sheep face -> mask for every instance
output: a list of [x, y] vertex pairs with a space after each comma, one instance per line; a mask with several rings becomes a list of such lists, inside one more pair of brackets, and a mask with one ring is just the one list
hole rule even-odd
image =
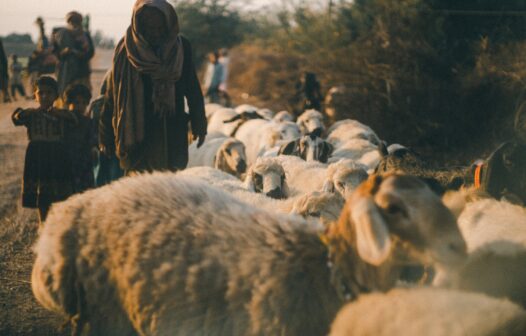
[[309, 134], [318, 132], [320, 135], [325, 129], [323, 121], [323, 115], [319, 112], [315, 110], [308, 110], [298, 117], [297, 122], [298, 125], [302, 134]]
[[307, 161], [319, 161], [323, 163], [327, 162], [333, 150], [333, 146], [331, 144], [319, 137], [314, 135], [306, 135], [299, 139], [290, 142], [281, 146], [278, 155], [291, 155], [298, 156]]
[[341, 170], [337, 170], [332, 176], [325, 184], [323, 190], [327, 192], [337, 193], [346, 199], [351, 196], [352, 192], [364, 181], [368, 179], [368, 175], [364, 168], [356, 167], [358, 168], [350, 168]]
[[257, 161], [249, 170], [246, 177], [245, 185], [248, 190], [258, 193], [262, 193], [269, 197], [276, 199], [280, 199], [287, 198], [289, 194], [288, 187], [286, 182], [285, 173], [282, 166], [269, 160], [264, 160], [267, 158], [262, 158]]
[[296, 139], [301, 136], [300, 131], [298, 127], [295, 123], [291, 122], [284, 122], [280, 123], [276, 123], [272, 128], [268, 136], [266, 147], [266, 149], [272, 148], [276, 145], [278, 141], [288, 141]]
[[226, 172], [239, 177], [246, 172], [247, 165], [246, 160], [245, 148], [244, 144], [239, 141], [235, 140], [231, 140], [224, 143], [220, 148], [216, 156], [214, 166], [215, 168]]
[[331, 222], [333, 222], [338, 219], [339, 215], [344, 204], [343, 198], [336, 194], [316, 191], [305, 195], [296, 200], [290, 213], [298, 214], [304, 217], [310, 217], [319, 218], [326, 228]]
[[308, 135], [301, 138], [299, 143], [299, 147], [300, 157], [307, 161], [319, 161], [325, 164], [333, 150], [333, 146], [329, 143], [321, 138], [317, 136], [312, 135]]
[[389, 259], [394, 241], [391, 235], [397, 236], [402, 242], [409, 243], [408, 255], [424, 263], [434, 262], [440, 265], [450, 267], [458, 267], [464, 262], [466, 255], [466, 245], [457, 226], [456, 219], [439, 198], [426, 184], [416, 177], [401, 175], [373, 175], [354, 192], [345, 207], [340, 220], [339, 226], [352, 223], [356, 234], [354, 242], [360, 257], [368, 263], [376, 266], [380, 265]]

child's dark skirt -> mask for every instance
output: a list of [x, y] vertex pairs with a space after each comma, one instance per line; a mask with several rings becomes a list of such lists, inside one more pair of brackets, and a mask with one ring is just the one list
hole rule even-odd
[[26, 151], [22, 193], [22, 206], [29, 208], [37, 208], [43, 206], [48, 206], [55, 202], [64, 200], [73, 193], [71, 166], [70, 159], [65, 146], [62, 142], [53, 142], [34, 141], [30, 142]]

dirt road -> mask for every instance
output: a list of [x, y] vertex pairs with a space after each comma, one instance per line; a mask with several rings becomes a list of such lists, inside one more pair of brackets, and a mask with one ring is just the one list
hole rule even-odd
[[[35, 102], [23, 100], [7, 104], [0, 104], [0, 335], [4, 336], [19, 335], [70, 335], [68, 328], [60, 330], [64, 320], [40, 307], [33, 297], [30, 282], [31, 271], [34, 258], [31, 248], [36, 239], [38, 224], [35, 210], [21, 208], [20, 203], [20, 190], [25, 151], [27, 144], [27, 139], [24, 127], [13, 127], [10, 117], [15, 108], [35, 106]], [[112, 51], [103, 50], [98, 52], [92, 63], [93, 70], [92, 81], [94, 95], [98, 92], [102, 78], [111, 61]]]

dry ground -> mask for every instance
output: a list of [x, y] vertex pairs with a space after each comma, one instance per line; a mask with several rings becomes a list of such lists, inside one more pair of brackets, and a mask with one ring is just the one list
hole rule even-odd
[[[69, 330], [60, 328], [64, 321], [55, 315], [40, 307], [32, 295], [30, 281], [32, 265], [34, 258], [31, 248], [37, 237], [37, 231], [38, 225], [36, 211], [32, 209], [25, 209], [20, 206], [20, 189], [25, 150], [27, 143], [25, 127], [13, 127], [10, 116], [16, 107], [27, 107], [36, 105], [31, 101], [20, 100], [9, 104], [0, 104], [0, 335], [4, 336], [19, 335], [69, 335]], [[103, 50], [98, 52], [92, 64], [94, 71], [92, 78], [94, 93], [98, 92], [102, 78], [111, 61], [112, 51]]]

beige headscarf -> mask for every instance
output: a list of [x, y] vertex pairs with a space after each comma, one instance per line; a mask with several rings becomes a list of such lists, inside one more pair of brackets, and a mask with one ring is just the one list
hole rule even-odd
[[[112, 80], [114, 105], [113, 125], [116, 137], [115, 141], [118, 156], [123, 157], [134, 146], [143, 141], [144, 137], [144, 112], [145, 108], [144, 93], [144, 84], [140, 75], [145, 74], [151, 76], [153, 83], [153, 92], [154, 114], [161, 116], [174, 115], [176, 111], [175, 94], [176, 82], [181, 78], [184, 58], [183, 46], [179, 32], [178, 18], [173, 7], [164, 0], [137, 0], [133, 9], [132, 24], [128, 29], [125, 36], [119, 43], [115, 51]], [[137, 16], [145, 6], [154, 7], [161, 11], [165, 16], [168, 27], [168, 35], [166, 41], [157, 55], [139, 32], [137, 25]]]

